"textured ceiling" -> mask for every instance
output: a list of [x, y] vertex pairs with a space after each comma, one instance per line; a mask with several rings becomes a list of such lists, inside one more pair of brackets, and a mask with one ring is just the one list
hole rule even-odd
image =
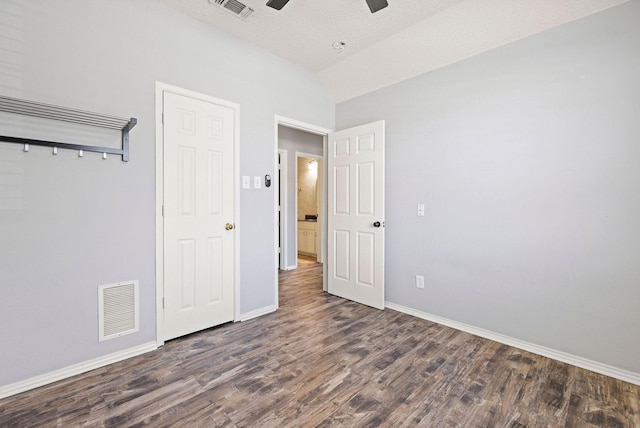
[[[266, 6], [266, 0], [239, 0], [255, 11], [244, 21], [220, 6], [210, 4], [207, 0], [163, 0], [171, 7], [241, 39], [270, 51], [277, 55], [316, 73], [337, 103], [463, 59], [533, 34], [623, 3], [629, 0], [389, 0], [389, 6], [374, 14], [369, 11], [365, 0], [291, 0], [282, 10], [278, 11]], [[343, 41], [347, 46], [338, 54], [331, 45], [336, 41]]]
[[[374, 44], [421, 20], [434, 15], [462, 0], [390, 0], [390, 5], [374, 14], [371, 13], [365, 0], [292, 0], [279, 11], [266, 6], [267, 0], [238, 0], [254, 10], [254, 14], [243, 21], [218, 5], [212, 5], [206, 0], [165, 0], [170, 6], [235, 36], [272, 51], [277, 55], [312, 71], [320, 71], [358, 51]], [[333, 41], [345, 41], [346, 47], [342, 53], [337, 53], [332, 47]]]

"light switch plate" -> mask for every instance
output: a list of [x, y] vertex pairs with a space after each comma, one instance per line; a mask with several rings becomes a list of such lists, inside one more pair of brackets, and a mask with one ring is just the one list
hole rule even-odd
[[254, 176], [254, 188], [258, 189], [262, 187], [261, 185], [262, 181], [262, 177], [260, 176]]
[[248, 176], [242, 176], [242, 188], [245, 189], [249, 189], [250, 187], [250, 177]]

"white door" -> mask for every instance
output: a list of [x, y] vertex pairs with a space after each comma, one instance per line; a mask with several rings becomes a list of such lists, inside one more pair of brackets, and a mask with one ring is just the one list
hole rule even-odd
[[164, 313], [163, 336], [167, 340], [234, 320], [234, 283], [235, 279], [234, 220], [234, 109], [164, 91], [163, 100], [164, 122], [163, 126], [164, 154], [163, 166], [164, 174]]
[[380, 309], [384, 309], [384, 144], [385, 124], [383, 120], [330, 134], [328, 138], [328, 216], [327, 220], [328, 232], [328, 271], [327, 286], [330, 293]]

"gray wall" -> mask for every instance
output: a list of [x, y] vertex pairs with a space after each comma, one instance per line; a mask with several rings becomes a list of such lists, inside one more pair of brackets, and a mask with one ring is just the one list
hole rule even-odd
[[296, 232], [296, 225], [297, 213], [295, 201], [296, 189], [296, 179], [295, 175], [296, 167], [296, 152], [319, 155], [323, 156], [323, 137], [318, 135], [282, 126], [278, 126], [278, 148], [287, 151], [287, 165], [288, 173], [286, 182], [287, 190], [287, 215], [288, 219], [287, 226], [287, 240], [286, 245], [288, 246], [287, 259], [285, 262], [286, 267], [295, 266], [297, 262], [297, 254], [294, 250], [297, 237]]
[[[386, 299], [404, 306], [635, 372], [640, 374], [640, 283], [640, 2], [635, 1], [337, 105], [336, 109], [337, 129], [385, 118], [387, 136], [386, 157]], [[416, 289], [414, 275], [425, 274], [425, 290]], [[416, 217], [416, 204], [426, 203], [426, 217]]]
[[[155, 155], [154, 82], [158, 80], [241, 104], [240, 175], [274, 175], [274, 114], [282, 115], [329, 128], [334, 126], [334, 107], [314, 75], [166, 7], [161, 1], [16, 0], [3, 3], [0, 9], [1, 47], [0, 94], [127, 117], [136, 116], [139, 122], [131, 134], [131, 161], [125, 164], [114, 156], [104, 162], [97, 154], [78, 159], [76, 153], [63, 151], [55, 158], [43, 147], [24, 154], [20, 146], [0, 143], [0, 172], [4, 183], [12, 184], [19, 201], [0, 205], [0, 322], [1, 326], [0, 386], [155, 340]], [[274, 226], [274, 186], [270, 188], [242, 190], [240, 203], [241, 263], [241, 313], [245, 313], [275, 305]], [[98, 344], [97, 311], [97, 286], [132, 279], [140, 280], [140, 332]]]

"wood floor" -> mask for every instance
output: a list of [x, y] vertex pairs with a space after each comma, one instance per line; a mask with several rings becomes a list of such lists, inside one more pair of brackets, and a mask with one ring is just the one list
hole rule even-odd
[[229, 324], [168, 342], [162, 349], [0, 401], [0, 427], [90, 426], [121, 427], [137, 426], [176, 427], [379, 427], [640, 427], [640, 387], [635, 386], [391, 310], [378, 311], [321, 292], [321, 265], [302, 259], [298, 270], [280, 273], [280, 308], [276, 313], [241, 323]]

